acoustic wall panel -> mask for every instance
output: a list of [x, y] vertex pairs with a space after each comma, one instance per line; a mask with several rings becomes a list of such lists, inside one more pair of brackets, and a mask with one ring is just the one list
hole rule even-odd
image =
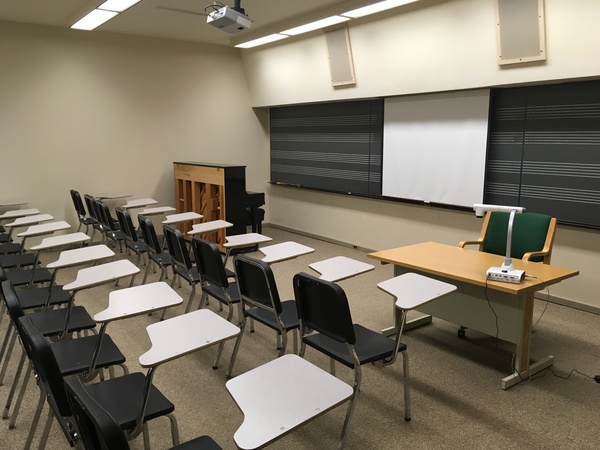
[[498, 64], [502, 65], [546, 60], [545, 40], [544, 0], [496, 0], [496, 29], [498, 53]]
[[325, 33], [328, 51], [331, 80], [333, 86], [346, 86], [356, 84], [350, 40], [347, 26], [333, 30]]

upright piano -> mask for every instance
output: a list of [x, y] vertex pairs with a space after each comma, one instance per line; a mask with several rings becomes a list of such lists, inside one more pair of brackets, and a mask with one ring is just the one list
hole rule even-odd
[[[247, 227], [251, 225], [253, 232], [260, 232], [261, 224], [264, 217], [264, 210], [260, 207], [265, 204], [264, 193], [250, 192], [246, 191], [245, 166], [237, 165], [217, 164], [185, 161], [187, 162], [174, 162], [174, 170], [176, 205], [177, 212], [196, 211], [204, 216], [201, 222], [221, 219], [230, 222], [233, 226], [204, 237], [221, 245], [225, 242], [225, 235], [233, 235], [246, 233]], [[191, 229], [192, 224], [182, 224], [181, 229], [184, 233]]]

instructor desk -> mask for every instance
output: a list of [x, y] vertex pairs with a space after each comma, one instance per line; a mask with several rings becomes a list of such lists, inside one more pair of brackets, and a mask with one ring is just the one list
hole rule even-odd
[[[519, 284], [492, 281], [486, 280], [486, 271], [493, 266], [501, 266], [505, 257], [473, 250], [431, 242], [418, 244], [371, 253], [367, 256], [394, 265], [395, 276], [411, 271], [417, 272], [453, 284], [458, 288], [456, 292], [418, 308], [420, 312], [508, 341], [516, 345], [514, 373], [502, 379], [502, 388], [506, 389], [516, 384], [523, 379], [552, 365], [554, 357], [548, 356], [530, 365], [530, 344], [533, 314], [534, 293], [560, 281], [578, 275], [578, 271], [545, 264], [513, 260], [514, 268], [524, 270], [528, 276]], [[495, 313], [498, 317], [498, 324], [496, 329]]]

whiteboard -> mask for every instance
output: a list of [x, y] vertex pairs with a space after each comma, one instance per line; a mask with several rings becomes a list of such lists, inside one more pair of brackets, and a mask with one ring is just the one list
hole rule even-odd
[[386, 98], [384, 108], [383, 162], [382, 177], [382, 195], [387, 196], [449, 205], [470, 207], [475, 203], [483, 203], [483, 198], [490, 89]]

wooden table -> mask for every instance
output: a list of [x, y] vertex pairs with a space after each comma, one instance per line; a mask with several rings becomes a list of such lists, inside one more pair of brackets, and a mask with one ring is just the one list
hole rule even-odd
[[350, 399], [353, 393], [353, 387], [295, 354], [287, 354], [235, 377], [226, 383], [226, 387], [244, 415], [243, 423], [234, 434], [234, 440], [239, 449], [252, 449], [261, 448], [288, 433], [303, 424], [315, 418]]
[[[500, 266], [505, 257], [467, 249], [430, 242], [370, 253], [369, 257], [387, 263], [394, 264], [396, 276], [406, 272], [416, 272], [457, 286], [457, 291], [416, 309], [429, 315], [422, 319], [417, 319], [419, 324], [431, 320], [431, 315], [484, 333], [516, 344], [514, 373], [502, 379], [502, 388], [507, 389], [523, 379], [548, 367], [553, 363], [553, 356], [548, 356], [530, 365], [530, 345], [533, 313], [534, 293], [560, 281], [576, 276], [579, 272], [575, 270], [537, 263], [512, 260], [516, 269], [524, 270], [528, 276], [521, 284], [505, 283], [486, 280], [486, 271], [492, 266]], [[498, 316], [497, 326], [495, 316]]]

